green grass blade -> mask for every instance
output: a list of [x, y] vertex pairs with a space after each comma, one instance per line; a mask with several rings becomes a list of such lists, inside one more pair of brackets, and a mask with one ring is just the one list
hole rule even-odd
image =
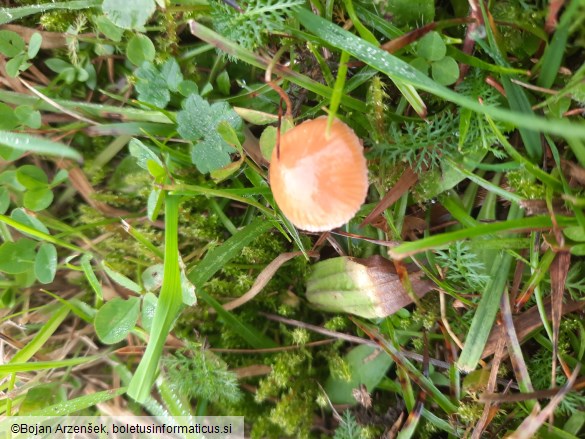
[[522, 197], [512, 192], [510, 192], [480, 177], [476, 174], [465, 169], [452, 160], [446, 157], [445, 161], [450, 164], [453, 168], [470, 180], [492, 193], [496, 194], [501, 197], [509, 201], [518, 203], [524, 199]]
[[427, 113], [426, 105], [415, 88], [410, 84], [406, 84], [402, 82], [393, 79], [393, 82], [400, 92], [409, 103], [418, 115], [422, 118], [426, 117]]
[[253, 327], [244, 323], [232, 313], [225, 310], [219, 302], [218, 302], [203, 289], [198, 289], [198, 296], [209, 305], [214, 308], [218, 315], [224, 322], [224, 323], [232, 328], [236, 334], [240, 335], [250, 346], [256, 349], [261, 349], [277, 347], [278, 346], [275, 342], [258, 331]]
[[[534, 229], [547, 229], [552, 227], [552, 219], [548, 216], [536, 216], [527, 218], [515, 219], [487, 224], [483, 224], [472, 228], [467, 228], [447, 233], [432, 236], [412, 242], [406, 242], [389, 250], [389, 254], [391, 258], [400, 260], [418, 253], [442, 247], [459, 240], [474, 238], [501, 232], [513, 232]], [[557, 216], [557, 223], [561, 226], [575, 225], [576, 221], [574, 218]]]
[[222, 244], [208, 252], [201, 262], [193, 269], [188, 274], [188, 278], [198, 289], [203, 287], [204, 283], [208, 281], [213, 275], [227, 264], [230, 260], [239, 255], [243, 248], [255, 239], [273, 227], [272, 222], [261, 219], [257, 219], [232, 236]]
[[[491, 268], [490, 279], [483, 292], [477, 309], [474, 315], [470, 328], [465, 340], [465, 344], [458, 361], [459, 368], [464, 371], [470, 371], [475, 369], [480, 360], [497, 314], [500, 307], [500, 301], [508, 280], [508, 276], [513, 262], [513, 257], [508, 253], [500, 252], [494, 259]], [[512, 221], [522, 221], [521, 217], [522, 213], [518, 206], [512, 204], [508, 217]]]
[[343, 0], [346, 10], [349, 16], [352, 21], [354, 26], [359, 33], [362, 38], [372, 44], [377, 45], [379, 44], [375, 36], [362, 24], [357, 15], [354, 9], [353, 4], [353, 0]]
[[334, 85], [333, 92], [330, 103], [328, 119], [327, 126], [327, 133], [330, 133], [330, 128], [336, 116], [342, 96], [343, 96], [344, 88], [348, 66], [347, 65], [349, 58], [349, 54], [342, 52], [339, 62], [337, 77]]
[[33, 362], [17, 363], [0, 365], [0, 375], [12, 373], [27, 372], [41, 370], [75, 366], [93, 361], [102, 357], [96, 354], [96, 356], [92, 356], [68, 359], [64, 360], [46, 361]]
[[577, 159], [581, 167], [585, 167], [585, 143], [580, 139], [575, 138], [571, 137], [567, 137], [567, 142], [573, 153]]
[[95, 293], [99, 301], [103, 301], [103, 292], [99, 281], [93, 270], [91, 263], [92, 256], [88, 254], [86, 254], [81, 257], [80, 265], [83, 271], [88, 282]]
[[[518, 114], [534, 115], [530, 102], [523, 88], [516, 84], [511, 82], [510, 77], [501, 77], [501, 81], [506, 93], [510, 108]], [[535, 162], [538, 163], [542, 158], [543, 150], [539, 133], [524, 126], [519, 126], [520, 134], [529, 157]], [[509, 120], [513, 122], [514, 118]]]
[[[193, 35], [211, 44], [218, 49], [243, 61], [254, 66], [264, 69], [268, 67], [270, 60], [262, 57], [246, 49], [214, 32], [197, 22], [191, 21], [191, 31]], [[313, 80], [306, 76], [287, 68], [276, 65], [273, 72], [298, 85], [321, 96], [330, 99], [333, 91], [330, 87]], [[347, 107], [365, 113], [366, 109], [365, 103], [346, 95], [342, 97], [342, 104]]]
[[95, 406], [96, 405], [110, 400], [125, 393], [126, 388], [119, 388], [115, 389], [111, 389], [86, 395], [63, 402], [58, 403], [39, 410], [26, 413], [26, 416], [66, 416]]
[[52, 141], [42, 138], [23, 133], [16, 133], [4, 131], [0, 131], [0, 144], [13, 149], [24, 152], [31, 152], [41, 154], [68, 158], [80, 161], [82, 157], [77, 151], [62, 143]]
[[[109, 119], [114, 115], [119, 116], [113, 118], [125, 121], [141, 121], [168, 124], [172, 123], [165, 115], [157, 111], [151, 111], [128, 107], [120, 107], [112, 105], [105, 105], [61, 99], [53, 99], [54, 102], [67, 109], [82, 112], [90, 116]], [[35, 106], [38, 110], [56, 113], [60, 113], [61, 110], [34, 96], [4, 90], [0, 90], [0, 101], [10, 104], [19, 105], [27, 104]], [[91, 127], [87, 129], [92, 129], [95, 127]]]
[[428, 394], [428, 398], [432, 400], [447, 413], [450, 414], [457, 411], [457, 405], [452, 402], [444, 393], [437, 388], [431, 380], [427, 377], [406, 358], [394, 345], [391, 341], [387, 339], [376, 329], [365, 325], [353, 317], [351, 320], [361, 329], [371, 337], [375, 338], [380, 345], [391, 357], [399, 367], [406, 371], [412, 380]]
[[167, 337], [173, 324], [183, 305], [180, 275], [178, 245], [178, 216], [179, 196], [168, 195], [165, 204], [165, 252], [163, 276], [163, 282], [150, 332], [151, 336], [143, 357], [128, 387], [128, 395], [139, 402], [144, 402], [149, 396], [154, 383], [160, 357]]
[[189, 408], [185, 406], [179, 395], [176, 392], [175, 388], [169, 384], [169, 382], [161, 376], [157, 381], [157, 388], [164, 405], [172, 417], [190, 417], [191, 415]]
[[275, 217], [275, 213], [261, 204], [252, 199], [238, 195], [232, 191], [219, 189], [213, 189], [200, 186], [178, 184], [180, 185], [165, 186], [164, 189], [170, 190], [173, 195], [204, 195], [208, 197], [217, 197], [229, 199], [253, 206], [265, 214], [270, 217]]
[[447, 46], [447, 54], [459, 62], [478, 68], [482, 70], [500, 74], [503, 75], [518, 75], [529, 76], [530, 72], [526, 70], [493, 64], [489, 63], [471, 55], [466, 54], [453, 46]]
[[[51, 316], [30, 342], [14, 355], [11, 359], [8, 364], [22, 363], [27, 361], [35, 355], [58, 328], [69, 313], [69, 308], [65, 306], [62, 306], [55, 312]], [[0, 378], [4, 377], [0, 374]]]
[[0, 222], [8, 225], [21, 232], [25, 233], [34, 237], [42, 241], [48, 242], [74, 251], [80, 253], [87, 253], [87, 251], [81, 248], [63, 241], [43, 232], [37, 230], [33, 228], [20, 223], [11, 218], [4, 215], [0, 215]]
[[558, 190], [562, 188], [561, 182], [545, 172], [533, 163], [524, 157], [511, 145], [507, 139], [490, 118], [486, 117], [487, 120], [492, 130], [510, 157], [525, 168], [529, 172], [544, 183]]
[[475, 313], [468, 333], [465, 340], [464, 348], [458, 361], [458, 367], [462, 370], [468, 372], [475, 369], [480, 359], [497, 313], [500, 301], [508, 276], [512, 261], [512, 256], [506, 253], [500, 252], [493, 260], [492, 268], [490, 274], [490, 279], [483, 292], [477, 309]]
[[539, 63], [541, 67], [540, 75], [536, 83], [541, 87], [550, 88], [553, 84], [562, 62], [563, 56], [566, 52], [566, 48], [570, 27], [573, 23], [575, 13], [579, 10], [581, 2], [577, 0], [573, 0], [567, 7], [560, 20], [550, 43], [546, 48], [542, 57]]
[[39, 4], [14, 8], [0, 8], [0, 25], [6, 24], [24, 17], [35, 14], [42, 13], [47, 11], [59, 9], [74, 10], [85, 9], [99, 6], [102, 2], [102, 0], [79, 0], [77, 1], [73, 1]]
[[581, 138], [585, 138], [585, 124], [570, 122], [566, 120], [549, 120], [531, 115], [496, 107], [482, 105], [473, 100], [437, 83], [399, 58], [395, 57], [334, 24], [315, 15], [306, 9], [301, 8], [293, 12], [297, 19], [309, 30], [332, 46], [349, 53], [353, 56], [394, 79], [399, 80], [481, 114], [486, 114], [496, 119], [508, 122], [512, 121], [516, 126], [529, 129], [537, 127], [542, 131], [557, 134], [561, 136], [569, 136]]

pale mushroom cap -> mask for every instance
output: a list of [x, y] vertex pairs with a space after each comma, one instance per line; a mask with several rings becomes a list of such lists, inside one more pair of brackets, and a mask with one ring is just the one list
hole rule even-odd
[[270, 183], [275, 200], [286, 217], [297, 227], [304, 230], [317, 232], [330, 230], [346, 223], [355, 215], [365, 200], [368, 188], [367, 167], [362, 145], [353, 130], [338, 119], [334, 120], [328, 138], [326, 134], [327, 118], [323, 116], [316, 119], [306, 121], [282, 135], [280, 141], [280, 157], [277, 158], [276, 147], [272, 154], [270, 169]]

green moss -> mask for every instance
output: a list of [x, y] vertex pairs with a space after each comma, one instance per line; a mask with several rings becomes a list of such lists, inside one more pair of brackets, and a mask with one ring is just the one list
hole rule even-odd
[[76, 19], [77, 15], [76, 11], [59, 10], [57, 11], [50, 11], [41, 15], [39, 22], [43, 28], [50, 32], [54, 32], [63, 33], [67, 31], [69, 27]]
[[352, 371], [346, 359], [337, 353], [328, 356], [327, 361], [328, 359], [330, 373], [333, 378], [343, 380], [343, 381], [350, 382], [352, 378]]
[[482, 415], [483, 411], [483, 406], [479, 404], [473, 403], [462, 403], [458, 409], [457, 414], [463, 424], [470, 426], [475, 425]]
[[513, 191], [522, 197], [528, 199], [544, 199], [546, 195], [546, 188], [541, 184], [536, 182], [533, 176], [525, 169], [522, 168], [517, 170], [511, 171], [506, 174], [508, 184]]
[[345, 329], [348, 325], [348, 318], [344, 316], [339, 315], [329, 319], [323, 324], [324, 328], [333, 331], [339, 331]]

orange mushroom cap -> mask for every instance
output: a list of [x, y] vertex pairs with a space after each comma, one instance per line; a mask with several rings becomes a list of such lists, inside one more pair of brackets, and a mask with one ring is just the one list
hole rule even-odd
[[335, 119], [331, 127], [329, 136], [326, 135], [327, 118], [323, 116], [316, 119], [306, 121], [281, 135], [279, 158], [275, 147], [272, 154], [269, 176], [272, 190], [275, 200], [286, 217], [298, 228], [314, 232], [327, 231], [347, 223], [357, 212], [365, 200], [368, 188], [367, 167], [362, 144], [352, 129], [340, 120]]

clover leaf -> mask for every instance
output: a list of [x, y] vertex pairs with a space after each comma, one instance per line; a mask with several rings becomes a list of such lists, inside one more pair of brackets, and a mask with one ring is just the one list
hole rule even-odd
[[177, 114], [178, 132], [185, 140], [198, 141], [192, 148], [192, 161], [200, 172], [207, 173], [221, 168], [231, 163], [230, 154], [236, 152], [235, 148], [227, 143], [218, 132], [218, 125], [224, 120], [238, 132], [242, 125], [242, 120], [231, 108], [226, 102], [218, 102], [210, 104], [200, 96], [192, 93], [183, 103], [183, 109]]

